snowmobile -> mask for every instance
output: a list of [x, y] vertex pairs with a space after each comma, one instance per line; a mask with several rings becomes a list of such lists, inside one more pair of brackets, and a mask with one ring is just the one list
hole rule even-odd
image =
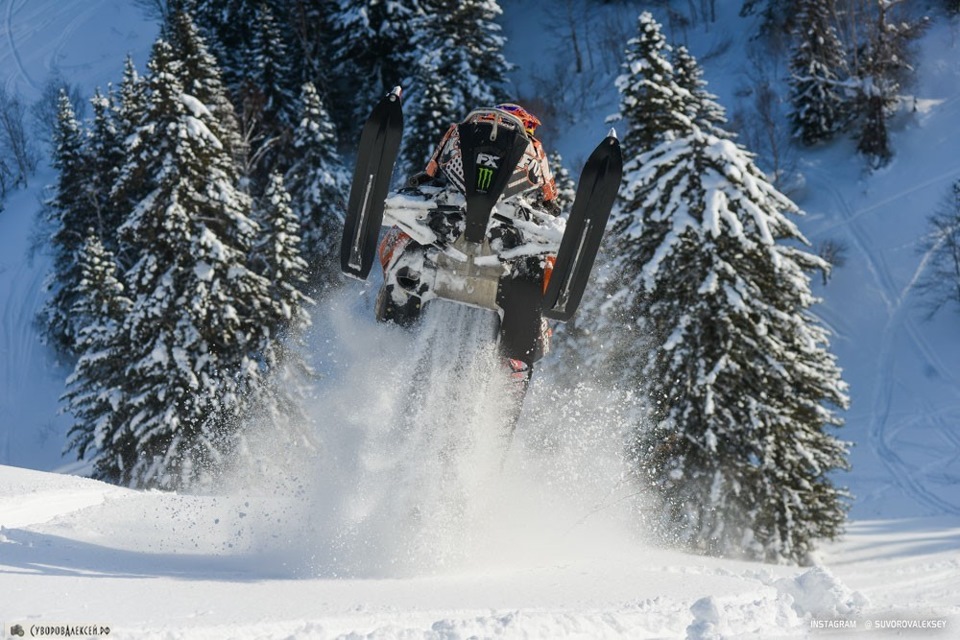
[[[532, 138], [519, 118], [503, 109], [477, 109], [451, 130], [455, 138], [435, 180], [422, 183], [414, 181], [395, 192], [390, 192], [394, 164], [398, 155], [403, 127], [400, 87], [396, 88], [378, 103], [363, 127], [346, 215], [341, 246], [341, 268], [346, 275], [365, 281], [377, 256], [384, 270], [384, 280], [376, 302], [377, 320], [414, 325], [425, 305], [436, 298], [496, 312], [499, 320], [495, 336], [499, 350], [525, 391], [535, 363], [548, 349], [547, 319], [568, 322], [574, 315], [583, 295], [622, 176], [622, 154], [614, 130], [597, 146], [584, 167], [571, 211], [566, 221], [538, 209], [534, 198], [544, 178], [531, 161]], [[381, 242], [381, 226], [391, 227]]]

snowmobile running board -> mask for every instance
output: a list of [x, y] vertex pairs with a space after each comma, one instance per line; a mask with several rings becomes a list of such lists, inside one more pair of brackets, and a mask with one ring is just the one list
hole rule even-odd
[[581, 173], [573, 206], [567, 222], [549, 284], [543, 299], [543, 315], [548, 318], [565, 322], [571, 319], [579, 306], [589, 278], [622, 177], [622, 152], [615, 130], [610, 133], [596, 148], [587, 161]]
[[374, 262], [384, 210], [384, 201], [389, 189], [402, 135], [403, 119], [401, 104], [401, 87], [396, 87], [379, 102], [367, 120], [362, 131], [356, 164], [344, 224], [344, 231], [341, 244], [341, 269], [347, 275], [363, 280], [367, 278]]

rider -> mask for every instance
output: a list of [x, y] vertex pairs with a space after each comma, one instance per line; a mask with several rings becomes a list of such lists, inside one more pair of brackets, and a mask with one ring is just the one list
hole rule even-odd
[[[497, 104], [493, 109], [515, 116], [522, 124], [528, 140], [527, 148], [518, 164], [518, 168], [525, 168], [529, 181], [530, 205], [543, 212], [555, 216], [560, 214], [560, 208], [557, 199], [557, 188], [542, 145], [535, 134], [542, 121], [522, 107], [512, 103]], [[457, 124], [452, 124], [441, 139], [424, 170], [411, 177], [407, 186], [414, 189], [429, 183], [442, 184], [450, 180], [462, 180], [463, 169], [460, 154], [460, 144]], [[379, 257], [385, 273], [401, 254], [418, 246], [407, 233], [394, 226], [386, 235], [379, 246]], [[418, 314], [419, 302], [412, 302], [418, 307], [408, 315], [405, 309], [392, 309], [388, 312], [378, 304], [378, 317], [383, 320], [388, 318], [403, 324]], [[510, 359], [509, 364], [518, 380], [526, 381], [529, 377], [529, 365]], [[540, 352], [545, 352], [548, 346], [550, 332], [544, 320]], [[548, 257], [545, 266], [544, 291], [553, 265], [553, 257]], [[480, 118], [493, 118], [487, 115]]]
[[[541, 121], [522, 107], [513, 103], [502, 103], [493, 108], [519, 118], [530, 141], [521, 164], [527, 162], [531, 167], [529, 173], [540, 181], [540, 187], [536, 194], [533, 204], [540, 210], [555, 216], [560, 214], [560, 207], [557, 201], [558, 190], [541, 142], [535, 136], [536, 129], [541, 125]], [[444, 178], [444, 173], [441, 168], [460, 162], [457, 124], [451, 124], [434, 151], [424, 170], [412, 176], [408, 182], [408, 186], [413, 188]], [[394, 255], [404, 250], [411, 241], [411, 237], [395, 226], [386, 235], [379, 245], [379, 256], [382, 267], [386, 270]]]
[[[522, 122], [530, 143], [522, 162], [529, 162], [535, 166], [534, 170], [541, 181], [541, 186], [536, 204], [546, 212], [557, 215], [561, 212], [556, 201], [557, 191], [555, 180], [549, 166], [542, 144], [535, 136], [536, 129], [541, 125], [541, 121], [522, 107], [512, 103], [498, 104], [494, 109], [508, 113], [516, 117]], [[430, 159], [424, 171], [411, 177], [411, 186], [416, 186], [437, 178], [441, 166], [456, 160], [459, 155], [459, 142], [456, 138], [457, 124], [452, 124], [444, 135]]]

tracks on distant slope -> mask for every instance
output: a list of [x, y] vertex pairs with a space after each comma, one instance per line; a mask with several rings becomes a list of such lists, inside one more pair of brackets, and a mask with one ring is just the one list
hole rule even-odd
[[[31, 368], [39, 339], [34, 330], [34, 317], [39, 310], [45, 275], [43, 269], [31, 267], [25, 259], [14, 267], [15, 275], [11, 278], [8, 297], [3, 303], [3, 309], [0, 340], [0, 353], [4, 359], [3, 367], [0, 367], [0, 390], [3, 394], [0, 406], [0, 415], [11, 414], [16, 402], [22, 402], [21, 392], [30, 381], [29, 376], [35, 373]], [[16, 430], [17, 425], [10, 425], [5, 434], [7, 440], [2, 451], [5, 460], [10, 461], [9, 440], [11, 431]]]
[[[960, 507], [939, 497], [915, 477], [914, 470], [890, 446], [890, 404], [894, 389], [893, 367], [895, 354], [894, 341], [899, 329], [903, 329], [922, 355], [941, 377], [956, 384], [956, 378], [939, 357], [916, 326], [904, 303], [919, 277], [919, 270], [902, 291], [898, 291], [888, 266], [880, 253], [872, 247], [869, 239], [857, 220], [864, 212], [853, 213], [840, 191], [827, 179], [823, 182], [832, 196], [857, 249], [880, 289], [880, 294], [888, 310], [888, 318], [883, 330], [877, 365], [877, 382], [871, 415], [870, 436], [871, 445], [879, 458], [898, 484], [920, 503], [941, 512], [960, 515]], [[948, 440], [956, 442], [950, 428], [938, 419], [937, 424]], [[876, 209], [877, 203], [869, 208]]]
[[[41, 47], [32, 46], [26, 49], [27, 55], [43, 53], [45, 72], [50, 73], [58, 68], [58, 60], [70, 37], [86, 23], [99, 9], [105, 0], [75, 0], [69, 3], [62, 0], [0, 0], [0, 5], [3, 9], [3, 28], [15, 71], [3, 79], [9, 88], [19, 77], [34, 91], [41, 91], [42, 87], [31, 75], [24, 57], [24, 51], [17, 43], [14, 26], [19, 27], [20, 42], [28, 41], [43, 33], [43, 37], [50, 36]], [[34, 68], [34, 73], [39, 73], [38, 69]]]
[[83, 8], [77, 12], [75, 16], [69, 20], [61, 30], [55, 44], [46, 58], [46, 66], [48, 71], [52, 72], [58, 68], [57, 60], [65, 46], [69, 37], [82, 26], [91, 16], [97, 12], [104, 0], [85, 0], [82, 4]]
[[27, 71], [21, 57], [14, 38], [13, 21], [17, 0], [6, 0], [6, 10], [4, 13], [4, 24], [11, 53], [18, 70], [19, 74], [28, 85], [32, 88], [39, 91], [40, 87], [36, 84]]

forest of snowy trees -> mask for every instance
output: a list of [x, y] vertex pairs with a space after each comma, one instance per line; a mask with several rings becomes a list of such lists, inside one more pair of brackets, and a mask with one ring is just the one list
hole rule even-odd
[[[49, 341], [73, 367], [62, 401], [74, 420], [66, 451], [91, 464], [97, 478], [134, 487], [181, 489], [209, 486], [239, 456], [249, 455], [243, 427], [254, 416], [270, 416], [279, 440], [302, 441], [300, 408], [308, 371], [297, 340], [311, 322], [311, 309], [341, 283], [336, 258], [353, 148], [368, 110], [392, 85], [403, 85], [407, 126], [398, 176], [418, 170], [447, 126], [475, 107], [521, 97], [508, 95], [499, 0], [378, 0], [143, 0], [163, 26], [144, 70], [128, 59], [121, 79], [81, 102], [66, 83], [51, 101], [51, 162], [58, 174], [42, 212], [53, 259], [49, 300], [40, 322]], [[794, 222], [798, 207], [777, 188], [774, 173], [742, 143], [704, 80], [700, 64], [666, 29], [686, 2], [622, 2], [635, 11], [633, 34], [621, 47], [618, 126], [624, 139], [625, 173], [593, 292], [574, 324], [561, 334], [557, 353], [646, 398], [647, 413], [633, 428], [631, 452], [639, 481], [651, 489], [660, 508], [654, 524], [664, 540], [699, 552], [742, 555], [773, 562], [805, 562], [817, 541], [842, 532], [847, 499], [833, 472], [846, 468], [847, 444], [834, 436], [849, 399], [825, 329], [815, 317], [811, 278], [832, 266], [811, 249]], [[910, 77], [910, 45], [926, 23], [897, 0], [746, 0], [742, 13], [763, 15], [761, 39], [789, 43], [790, 126], [795, 144], [814, 145], [852, 134], [868, 171], [893, 157], [886, 126]], [[960, 182], [931, 220], [939, 276], [928, 284], [934, 306], [960, 299]], [[23, 105], [0, 92], [0, 195], [28, 179], [36, 150], [25, 143]], [[568, 173], [556, 153], [550, 158], [566, 199], [574, 193]], [[709, 20], [711, 2], [701, 2], [700, 19]]]

